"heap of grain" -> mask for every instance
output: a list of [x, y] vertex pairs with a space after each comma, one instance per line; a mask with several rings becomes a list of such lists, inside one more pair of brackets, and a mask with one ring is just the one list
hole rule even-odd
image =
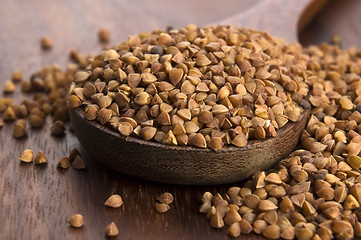
[[244, 29], [223, 26], [199, 28], [194, 25], [189, 25], [183, 29], [139, 34], [131, 37], [114, 48], [103, 52], [95, 58], [87, 69], [76, 73], [70, 99], [71, 108], [83, 108], [84, 119], [94, 120], [119, 132], [124, 136], [132, 136], [171, 145], [189, 145], [201, 148], [209, 147], [214, 150], [220, 150], [224, 145], [245, 146], [249, 140], [276, 136], [278, 130], [289, 121], [297, 122], [302, 114], [304, 99], [308, 92], [308, 87], [305, 81], [306, 76], [303, 70], [307, 67], [301, 53], [302, 49], [298, 44], [286, 45], [283, 40], [270, 37], [267, 33]]
[[258, 172], [242, 187], [231, 187], [225, 195], [208, 193], [203, 194], [203, 203], [200, 209], [210, 220], [211, 227], [222, 228], [225, 224], [229, 225], [227, 233], [233, 237], [254, 232], [272, 239], [291, 239], [295, 238], [302, 239], [351, 239], [361, 236], [361, 214], [360, 210], [361, 198], [361, 80], [361, 55], [359, 50], [353, 48], [347, 51], [341, 50], [337, 47], [324, 44], [319, 47], [308, 47], [305, 51], [307, 62], [307, 72], [313, 72], [314, 76], [307, 79], [310, 89], [311, 116], [305, 129], [301, 136], [301, 149], [296, 150], [280, 162], [276, 167], [265, 172]]

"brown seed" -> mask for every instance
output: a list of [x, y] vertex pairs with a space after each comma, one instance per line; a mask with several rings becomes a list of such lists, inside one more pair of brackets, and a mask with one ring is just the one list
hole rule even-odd
[[31, 91], [32, 90], [32, 86], [30, 82], [28, 81], [24, 81], [23, 83], [22, 81], [21, 87], [21, 91], [27, 93]]
[[331, 228], [334, 233], [336, 238], [339, 239], [352, 239], [354, 236], [354, 231], [352, 226], [348, 221], [342, 220], [336, 220], [332, 223], [332, 227]]
[[29, 123], [32, 127], [36, 128], [41, 127], [44, 125], [45, 121], [45, 117], [43, 113], [44, 112], [40, 112], [38, 113], [30, 114], [29, 119]]
[[99, 42], [104, 43], [108, 43], [110, 40], [110, 31], [107, 29], [103, 28], [99, 30], [98, 33], [98, 38]]
[[226, 214], [225, 219], [224, 217], [224, 222], [229, 226], [230, 226], [234, 223], [237, 222], [237, 223], [241, 221], [242, 219], [238, 212], [236, 210], [232, 209], [230, 209]]
[[181, 134], [183, 135], [178, 135], [176, 136], [176, 140], [178, 143], [178, 144], [182, 146], [186, 146], [188, 143], [189, 138], [187, 134]]
[[209, 201], [205, 201], [200, 207], [199, 212], [203, 213], [207, 213], [211, 208], [212, 206], [211, 207], [211, 202]]
[[160, 125], [167, 126], [171, 125], [171, 120], [169, 114], [166, 112], [162, 112], [158, 115], [157, 120], [157, 121]]
[[342, 109], [345, 110], [351, 110], [353, 108], [353, 104], [351, 100], [347, 97], [349, 96], [342, 96], [340, 99], [340, 104]]
[[156, 211], [160, 213], [164, 213], [168, 211], [170, 208], [168, 204], [162, 203], [156, 203], [155, 205]]
[[245, 196], [244, 199], [246, 206], [248, 206], [250, 208], [255, 209], [257, 208], [259, 203], [260, 203], [260, 200], [258, 196], [254, 194], [249, 194]]
[[66, 169], [70, 167], [70, 161], [68, 157], [62, 157], [59, 161], [57, 166], [60, 168]]
[[140, 131], [140, 135], [142, 139], [146, 140], [150, 140], [155, 136], [157, 129], [154, 127], [145, 127]]
[[267, 223], [273, 225], [271, 224], [276, 224], [278, 219], [278, 215], [276, 211], [274, 210], [270, 210], [272, 211], [266, 211], [264, 214], [263, 218]]
[[184, 125], [185, 130], [187, 134], [190, 134], [198, 132], [199, 128], [200, 129], [197, 124], [191, 121], [187, 122]]
[[83, 113], [85, 119], [91, 121], [91, 120], [95, 120], [97, 116], [98, 112], [98, 111], [97, 107], [90, 105], [91, 106], [87, 106], [84, 111], [84, 115]]
[[282, 182], [281, 178], [280, 177], [277, 173], [271, 173], [267, 175], [265, 179], [265, 181], [270, 183], [277, 184], [281, 184]]
[[9, 94], [9, 93], [13, 93], [15, 89], [15, 87], [14, 83], [10, 80], [9, 80], [5, 82], [3, 86], [3, 92]]
[[244, 220], [241, 220], [239, 223], [241, 229], [241, 233], [244, 234], [248, 234], [252, 232], [253, 230], [253, 228], [251, 224]]
[[111, 195], [105, 202], [104, 205], [105, 205], [112, 208], [119, 208], [121, 205], [122, 207], [123, 201], [120, 195], [116, 194], [113, 194], [115, 195]]
[[325, 187], [321, 189], [316, 192], [316, 194], [320, 197], [325, 199], [326, 200], [332, 200], [334, 197], [334, 189], [329, 187]]
[[[74, 76], [74, 82], [78, 84], [79, 83], [83, 83], [89, 78], [91, 74], [89, 72], [83, 71], [78, 71]], [[99, 92], [101, 92], [100, 90]]]
[[311, 182], [302, 182], [304, 183], [300, 183], [296, 184], [293, 186], [288, 190], [288, 194], [291, 195], [295, 194], [304, 193], [309, 191]]
[[75, 95], [71, 95], [70, 97], [69, 95], [69, 106], [72, 108], [76, 108], [82, 105], [82, 101], [76, 96]]
[[215, 151], [217, 151], [221, 150], [224, 144], [221, 138], [217, 137], [213, 137], [208, 143], [208, 147]]
[[199, 122], [202, 123], [206, 124], [211, 122], [213, 119], [213, 114], [209, 111], [204, 111], [200, 112], [200, 113], [198, 117]]
[[181, 89], [181, 92], [187, 95], [189, 95], [195, 92], [195, 86], [189, 81], [187, 80], [183, 82], [180, 89]]
[[349, 210], [354, 210], [360, 207], [360, 205], [356, 198], [352, 195], [348, 195], [345, 200], [343, 204], [344, 208], [344, 209]]
[[33, 151], [30, 149], [26, 149], [21, 155], [19, 158], [20, 160], [21, 161], [25, 163], [29, 163], [33, 161], [34, 157]]
[[[280, 203], [280, 210], [284, 212], [290, 212], [294, 211], [294, 207], [293, 203], [289, 197], [288, 196], [284, 196], [286, 197], [283, 197], [281, 202]], [[303, 205], [298, 205], [301, 206]]]
[[347, 161], [348, 165], [349, 163], [350, 165], [353, 169], [359, 169], [361, 166], [361, 157], [353, 155], [349, 155], [351, 156], [348, 156]]
[[47, 159], [45, 155], [41, 150], [35, 157], [34, 162], [36, 164], [42, 164], [47, 163]]
[[174, 86], [170, 83], [165, 81], [161, 81], [160, 83], [159, 81], [158, 87], [160, 92], [169, 92], [174, 89]]
[[312, 230], [306, 227], [302, 226], [303, 225], [302, 223], [300, 224], [295, 226], [295, 234], [298, 240], [299, 239], [306, 239], [304, 240], [308, 239], [311, 240], [313, 236], [313, 234]]
[[225, 106], [221, 104], [217, 104], [219, 105], [214, 105], [212, 108], [212, 112], [214, 115], [225, 114], [225, 113], [229, 112], [229, 109]]
[[254, 128], [254, 134], [256, 139], [264, 139], [266, 137], [266, 133], [265, 129], [261, 126], [258, 126]]
[[72, 166], [73, 168], [78, 170], [85, 169], [86, 167], [84, 162], [81, 156], [78, 155], [78, 157], [77, 155], [72, 163]]
[[210, 221], [210, 226], [214, 228], [223, 228], [224, 224], [224, 222], [222, 218], [219, 214], [219, 213], [216, 212], [211, 218]]
[[13, 135], [15, 138], [19, 138], [23, 137], [27, 134], [26, 127], [26, 122], [22, 119], [21, 119], [17, 121], [16, 122], [13, 127]]
[[17, 70], [13, 71], [11, 76], [11, 80], [16, 83], [16, 82], [20, 82], [22, 79], [22, 74], [20, 70]]
[[172, 37], [167, 33], [162, 33], [158, 36], [157, 40], [158, 44], [162, 46], [167, 46], [171, 43], [172, 39]]
[[361, 183], [357, 183], [350, 188], [350, 193], [356, 198], [359, 203], [361, 203]]
[[177, 115], [182, 118], [182, 119], [187, 121], [191, 120], [191, 112], [187, 109], [180, 109], [177, 111]]
[[64, 123], [61, 121], [59, 120], [54, 122], [50, 129], [52, 135], [59, 136], [64, 134], [65, 130]]
[[225, 233], [229, 236], [236, 238], [240, 235], [241, 231], [240, 224], [238, 222], [234, 222], [234, 224], [233, 222], [227, 230], [227, 233]]
[[146, 84], [147, 85], [153, 83], [157, 81], [157, 77], [154, 75], [150, 73], [142, 73], [141, 75], [142, 83]]
[[83, 226], [83, 216], [80, 214], [76, 214], [72, 216], [71, 217], [68, 221], [68, 222], [72, 227], [79, 228]]
[[196, 147], [201, 148], [206, 148], [207, 146], [206, 140], [205, 139], [203, 135], [199, 133], [194, 134], [196, 135], [190, 137], [189, 140], [189, 144]]
[[103, 125], [109, 121], [112, 115], [112, 110], [104, 108], [101, 108], [98, 113], [99, 120], [102, 125], [103, 123]]
[[52, 48], [53, 46], [53, 42], [51, 38], [46, 36], [42, 37], [40, 40], [41, 48], [44, 50], [48, 50]]
[[68, 157], [71, 163], [72, 162], [73, 162], [77, 156], [80, 156], [79, 150], [76, 148], [74, 148], [70, 151], [69, 156], [70, 157]]
[[260, 219], [256, 220], [253, 224], [254, 232], [258, 234], [262, 234], [262, 232], [267, 226], [268, 224], [263, 220]]
[[176, 136], [185, 134], [186, 132], [186, 131], [183, 124], [179, 123], [175, 124], [175, 125], [173, 129], [173, 132]]
[[306, 201], [305, 201], [302, 208], [302, 212], [304, 215], [305, 216], [312, 215], [316, 213], [316, 209], [314, 207], [310, 202]]
[[172, 130], [169, 130], [162, 140], [162, 143], [170, 145], [178, 145], [177, 139], [174, 134]]
[[10, 107], [7, 107], [3, 115], [4, 120], [7, 121], [12, 121], [16, 119], [16, 115], [14, 110], [13, 108], [9, 106]]
[[110, 237], [114, 237], [118, 235], [119, 233], [119, 231], [115, 223], [113, 222], [112, 222], [106, 227], [105, 231], [105, 235]]
[[114, 60], [119, 59], [120, 56], [115, 50], [111, 49], [107, 51], [106, 50], [104, 61], [110, 61]]
[[196, 59], [196, 65], [202, 67], [202, 66], [206, 66], [212, 63], [205, 55], [198, 55]]
[[0, 98], [0, 112], [2, 112], [6, 110], [11, 104], [12, 106], [13, 100], [12, 98], [11, 98]]
[[183, 76], [183, 72], [184, 73], [182, 69], [178, 68], [172, 68], [169, 72], [169, 79], [171, 83], [175, 86], [176, 86], [178, 82], [179, 83]]
[[145, 105], [149, 104], [151, 100], [150, 95], [146, 92], [142, 92], [140, 93], [134, 98], [134, 102], [139, 105]]
[[262, 200], [259, 202], [258, 209], [261, 211], [265, 211], [276, 210], [278, 207], [272, 202], [268, 200]]
[[267, 238], [272, 239], [276, 239], [280, 238], [281, 231], [280, 230], [279, 226], [275, 224], [271, 224], [273, 225], [269, 225], [262, 231], [262, 235]]
[[234, 137], [231, 143], [236, 146], [239, 147], [243, 147], [247, 145], [247, 140], [246, 136], [242, 133]]
[[277, 198], [280, 198], [286, 195], [286, 190], [281, 186], [276, 186], [274, 187], [270, 190], [268, 194], [269, 194], [269, 196]]
[[98, 99], [98, 104], [100, 108], [105, 108], [110, 106], [112, 102], [113, 99], [111, 99], [113, 98], [107, 95], [102, 95], [104, 96], [100, 96]]
[[167, 192], [162, 193], [159, 197], [158, 195], [157, 200], [161, 203], [168, 204], [168, 205], [172, 203], [174, 199], [173, 195]]

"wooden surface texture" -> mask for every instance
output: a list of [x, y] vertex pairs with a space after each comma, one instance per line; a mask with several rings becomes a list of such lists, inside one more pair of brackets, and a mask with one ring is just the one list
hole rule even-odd
[[[218, 230], [212, 229], [203, 215], [198, 212], [201, 196], [204, 191], [217, 192], [225, 192], [228, 187], [240, 184], [201, 187], [177, 186], [147, 182], [122, 175], [94, 161], [81, 147], [74, 135], [67, 129], [65, 137], [55, 138], [50, 136], [50, 118], [42, 129], [31, 130], [25, 139], [17, 140], [12, 137], [12, 123], [8, 123], [0, 129], [0, 240], [19, 239], [104, 239], [104, 229], [112, 220], [118, 225], [119, 233], [118, 239], [226, 239], [226, 229]], [[11, 72], [15, 69], [21, 69], [25, 79], [44, 66], [55, 63], [64, 68], [68, 61], [68, 53], [73, 47], [84, 53], [97, 53], [101, 49], [96, 37], [97, 31], [101, 28], [108, 28], [112, 32], [111, 43], [115, 44], [133, 34], [169, 26], [180, 27], [192, 22], [201, 25], [217, 22], [246, 10], [258, 2], [249, 0], [245, 1], [231, 0], [187, 1], [141, 1], [109, 0], [105, 1], [85, 0], [74, 1], [68, 0], [47, 1], [43, 0], [21, 1], [12, 1], [0, 0], [0, 85], [10, 78]], [[333, 34], [339, 34], [342, 38], [342, 46], [347, 47], [352, 44], [361, 47], [359, 39], [361, 31], [361, 1], [353, 0], [332, 0], [328, 5], [301, 35], [302, 42], [309, 44], [329, 40]], [[87, 166], [86, 170], [78, 171], [71, 168], [63, 171], [56, 168], [58, 160], [75, 147], [79, 148]], [[31, 148], [34, 152], [43, 151], [48, 158], [47, 166], [36, 166], [32, 164], [21, 164], [17, 157], [27, 148]], [[156, 197], [165, 191], [171, 192], [175, 198], [168, 213], [158, 214], [154, 208]], [[118, 209], [109, 209], [104, 206], [104, 202], [112, 193], [119, 193], [123, 198], [125, 205]], [[84, 228], [76, 229], [67, 226], [67, 219], [74, 213], [84, 214]], [[39, 40], [44, 35], [51, 37], [54, 42], [54, 48], [46, 53], [40, 49]], [[24, 98], [18, 87], [13, 95], [18, 104]], [[262, 239], [253, 234], [239, 237], [245, 239]], [[288, 10], [280, 7], [280, 13]]]

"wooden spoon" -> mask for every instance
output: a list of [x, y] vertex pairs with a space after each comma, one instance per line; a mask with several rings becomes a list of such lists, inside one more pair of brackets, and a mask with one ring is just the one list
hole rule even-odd
[[[83, 109], [70, 109], [70, 116], [75, 134], [82, 145], [94, 158], [113, 169], [125, 174], [153, 181], [176, 184], [198, 185], [221, 184], [240, 181], [250, 176], [256, 171], [268, 169], [273, 166], [282, 158], [292, 152], [298, 143], [299, 137], [306, 124], [310, 109], [304, 111], [299, 121], [295, 123], [288, 123], [279, 131], [276, 137], [263, 140], [251, 140], [246, 147], [240, 148], [228, 146], [217, 152], [208, 149], [201, 149], [189, 146], [171, 146], [130, 137], [123, 137], [118, 133], [94, 121], [88, 121], [83, 118]], [[308, 11], [307, 18], [304, 13], [305, 9], [319, 9], [321, 1], [302, 0], [298, 1], [278, 0], [265, 0], [246, 12], [240, 14], [225, 20], [221, 24], [230, 24], [269, 31], [274, 36], [283, 37], [288, 41], [297, 41], [297, 30], [301, 19], [303, 23], [311, 17]]]

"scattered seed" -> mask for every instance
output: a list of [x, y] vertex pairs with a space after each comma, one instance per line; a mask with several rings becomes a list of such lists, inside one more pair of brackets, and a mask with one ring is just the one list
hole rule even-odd
[[33, 161], [34, 157], [33, 151], [30, 149], [26, 149], [21, 155], [19, 158], [20, 160], [21, 161], [25, 163], [29, 163]]
[[171, 196], [173, 195], [167, 192], [164, 192], [164, 193], [157, 197], [157, 200], [161, 203], [168, 204], [168, 205], [172, 203], [174, 198], [175, 197]]
[[20, 138], [24, 137], [27, 133], [26, 126], [26, 122], [22, 119], [16, 121], [13, 127], [13, 136], [16, 138]]
[[52, 48], [53, 46], [53, 42], [51, 38], [44, 36], [46, 37], [42, 37], [40, 40], [40, 43], [43, 50], [48, 50]]
[[112, 222], [106, 227], [105, 234], [106, 236], [113, 237], [117, 236], [119, 233], [119, 231], [115, 223], [113, 222]]
[[113, 195], [112, 195], [106, 200], [104, 204], [109, 207], [114, 208], [119, 208], [121, 205], [122, 207], [123, 201], [120, 195], [116, 194], [115, 194]]
[[59, 136], [63, 135], [65, 131], [64, 123], [61, 121], [59, 120], [54, 122], [50, 129], [52, 135]]
[[72, 216], [71, 217], [68, 221], [68, 222], [72, 227], [79, 228], [83, 226], [83, 216], [80, 214], [76, 214]]
[[107, 29], [103, 28], [98, 31], [98, 36], [99, 42], [104, 43], [108, 43], [110, 40], [110, 31]]
[[170, 208], [168, 204], [162, 203], [156, 203], [155, 206], [156, 211], [160, 213], [164, 213], [168, 211]]
[[22, 79], [22, 74], [20, 70], [17, 70], [13, 71], [13, 72], [11, 76], [11, 80], [15, 83], [20, 82]]
[[77, 155], [72, 163], [72, 166], [73, 168], [78, 170], [85, 169], [86, 167], [86, 166], [84, 162], [82, 157], [78, 155], [78, 157]]
[[35, 157], [34, 162], [36, 164], [43, 164], [47, 163], [47, 159], [45, 155], [41, 150]]
[[73, 162], [77, 156], [80, 156], [80, 153], [78, 149], [77, 148], [73, 148], [70, 152], [68, 157], [71, 163], [72, 162]]
[[70, 163], [71, 163], [68, 157], [62, 157], [59, 161], [57, 166], [60, 168], [66, 169], [70, 167]]
[[3, 92], [7, 94], [13, 93], [15, 89], [15, 87], [14, 83], [10, 80], [9, 80], [5, 82], [3, 86]]

